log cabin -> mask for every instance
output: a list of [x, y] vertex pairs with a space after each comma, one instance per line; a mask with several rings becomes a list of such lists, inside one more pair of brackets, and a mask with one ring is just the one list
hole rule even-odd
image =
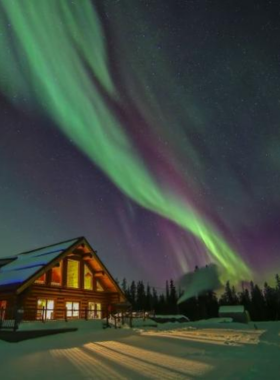
[[23, 320], [83, 318], [89, 319], [105, 317], [108, 311], [118, 304], [123, 310], [129, 305], [124, 294], [95, 251], [84, 237], [73, 239], [13, 256], [0, 259], [0, 309], [3, 320], [5, 312], [7, 318], [13, 318], [7, 314], [19, 309], [23, 310]]

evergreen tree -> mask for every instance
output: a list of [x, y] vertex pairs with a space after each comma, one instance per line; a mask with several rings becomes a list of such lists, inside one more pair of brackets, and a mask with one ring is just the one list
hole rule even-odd
[[184, 315], [190, 319], [192, 321], [198, 320], [199, 318], [199, 308], [198, 301], [196, 297], [193, 297], [189, 299], [178, 305], [179, 313]]
[[127, 281], [124, 277], [121, 285], [121, 287], [128, 301], [131, 302], [130, 288], [127, 283]]
[[166, 281], [166, 287], [165, 300], [167, 305], [169, 304], [170, 294], [169, 283], [170, 282]]
[[232, 297], [230, 301], [231, 301], [231, 305], [238, 305], [239, 303], [238, 296], [236, 290], [234, 286], [232, 286], [231, 291], [231, 297]]
[[162, 294], [159, 296], [158, 307], [156, 312], [159, 314], [166, 314], [166, 300], [163, 294]]
[[275, 289], [277, 302], [276, 311], [276, 318], [274, 319], [279, 320], [280, 318], [280, 278], [278, 274], [277, 273], [275, 277], [276, 281], [276, 289]]
[[207, 298], [206, 293], [201, 293], [197, 298], [197, 313], [198, 311], [197, 319], [206, 319], [207, 317]]
[[144, 305], [145, 310], [150, 311], [152, 310], [152, 297], [151, 290], [149, 284], [147, 284], [146, 290], [146, 294], [145, 307]]
[[169, 291], [170, 289], [169, 300], [169, 313], [172, 314], [177, 314], [177, 300], [178, 300], [176, 287], [175, 286], [173, 281], [171, 278], [170, 282]]
[[275, 277], [276, 281], [276, 291], [280, 291], [280, 278], [278, 274], [277, 273]]
[[145, 289], [144, 285], [142, 281], [140, 281], [137, 283], [136, 298], [136, 309], [139, 310], [144, 310], [145, 306]]
[[266, 320], [277, 320], [278, 318], [278, 303], [277, 290], [271, 287], [266, 283], [264, 285], [264, 295], [266, 310]]
[[166, 281], [164, 294], [158, 294], [155, 288], [151, 288], [149, 284], [145, 286], [143, 281], [138, 281], [137, 286], [134, 280], [129, 286], [125, 277], [120, 285], [122, 289], [134, 310], [143, 310], [147, 311], [152, 310], [160, 314], [184, 314], [191, 320], [218, 317], [218, 305], [235, 305], [239, 304], [244, 305], [245, 309], [250, 313], [252, 320], [273, 320], [280, 319], [280, 277], [277, 273], [275, 277], [275, 286], [274, 288], [265, 283], [263, 290], [252, 282], [250, 284], [250, 290], [244, 289], [237, 294], [235, 288], [230, 286], [230, 282], [226, 282], [225, 290], [218, 301], [214, 292], [209, 291], [187, 300], [178, 306], [177, 302], [183, 292], [177, 290], [173, 280]]
[[207, 318], [216, 318], [218, 317], [218, 313], [219, 305], [217, 297], [214, 291], [208, 291], [206, 295], [206, 312]]
[[156, 314], [158, 311], [158, 302], [159, 304], [158, 296], [157, 292], [155, 288], [153, 288], [152, 291], [152, 296], [151, 303], [152, 311], [153, 309]]
[[251, 310], [252, 308], [250, 296], [248, 289], [244, 288], [239, 294], [238, 296], [239, 302], [239, 304], [244, 306], [245, 310], [247, 310], [251, 317]]
[[122, 291], [125, 293], [127, 292], [127, 282], [126, 278], [123, 278], [121, 286]]
[[136, 286], [135, 281], [133, 281], [131, 282], [130, 291], [130, 298], [129, 300], [132, 305], [133, 309], [135, 309], [136, 303]]
[[220, 305], [237, 305], [238, 303], [238, 299], [235, 288], [230, 286], [230, 282], [228, 280], [226, 283], [225, 290], [220, 299]]
[[265, 320], [265, 301], [264, 296], [261, 290], [258, 285], [254, 285], [253, 281], [250, 283], [251, 289], [251, 302], [252, 300], [251, 314], [252, 320], [256, 321], [260, 321]]

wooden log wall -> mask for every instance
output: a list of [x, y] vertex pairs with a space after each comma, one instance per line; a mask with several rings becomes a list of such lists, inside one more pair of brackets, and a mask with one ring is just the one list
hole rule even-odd
[[65, 319], [65, 314], [66, 302], [79, 302], [80, 318], [86, 318], [85, 311], [88, 308], [88, 303], [91, 302], [100, 303], [103, 313], [102, 317], [105, 317], [108, 305], [115, 302], [119, 302], [120, 297], [118, 293], [103, 292], [91, 291], [79, 289], [75, 289], [52, 287], [34, 284], [34, 285], [27, 289], [22, 296], [21, 304], [24, 310], [24, 320], [32, 320], [36, 319], [36, 312], [38, 299], [54, 300], [54, 319]]
[[[37, 307], [38, 299], [47, 300], [54, 300], [54, 319], [65, 319], [66, 302], [79, 302], [80, 313], [79, 318], [85, 318], [89, 302], [100, 303], [102, 311], [102, 317], [106, 317], [109, 304], [117, 303], [123, 300], [123, 295], [121, 295], [108, 277], [104, 277], [104, 270], [99, 278], [107, 290], [103, 291], [96, 291], [96, 282], [95, 273], [93, 270], [93, 290], [84, 290], [84, 263], [92, 270], [84, 260], [84, 258], [74, 256], [63, 258], [60, 263], [62, 267], [62, 286], [55, 286], [51, 285], [51, 269], [46, 272], [46, 284], [30, 283], [29, 286], [19, 295], [14, 294], [16, 293], [1, 294], [0, 298], [7, 301], [7, 306], [10, 310], [15, 309], [15, 307], [24, 309], [24, 320], [35, 320], [37, 317]], [[67, 288], [67, 273], [68, 259], [80, 261], [79, 272], [79, 288]]]

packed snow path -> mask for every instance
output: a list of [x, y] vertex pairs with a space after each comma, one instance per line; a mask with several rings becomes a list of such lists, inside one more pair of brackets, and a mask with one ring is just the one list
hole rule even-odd
[[109, 329], [101, 330], [99, 325], [82, 322], [77, 332], [51, 336], [15, 343], [0, 342], [0, 363], [1, 379], [5, 380], [26, 379], [54, 380], [59, 379], [78, 380], [103, 379], [159, 379], [163, 380], [192, 379], [245, 379], [280, 379], [280, 374], [280, 322], [258, 323], [256, 330], [253, 323], [249, 325], [231, 324], [212, 324], [208, 322], [177, 324], [171, 324], [157, 328], [140, 328], [132, 330]]

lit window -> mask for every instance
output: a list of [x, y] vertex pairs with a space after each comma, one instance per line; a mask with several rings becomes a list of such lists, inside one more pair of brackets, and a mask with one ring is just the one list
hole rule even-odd
[[58, 266], [53, 267], [51, 270], [51, 285], [61, 286], [62, 284], [62, 262], [61, 262], [56, 265]]
[[79, 316], [79, 302], [66, 302], [67, 316], [67, 317], [74, 318], [78, 318]]
[[37, 319], [47, 319], [47, 320], [55, 318], [54, 317], [54, 300], [40, 299], [38, 299], [37, 302]]
[[89, 268], [88, 268], [86, 264], [84, 266], [84, 289], [91, 290], [93, 289], [93, 277], [92, 273]]
[[103, 287], [97, 279], [96, 281], [96, 290], [102, 292], [100, 291], [104, 291], [104, 288]]
[[79, 261], [73, 260], [68, 259], [67, 266], [67, 287], [75, 288], [79, 288]]
[[37, 284], [45, 284], [46, 282], [46, 273], [45, 273], [39, 277], [35, 282]]
[[101, 319], [101, 303], [89, 302], [88, 305], [88, 319]]

